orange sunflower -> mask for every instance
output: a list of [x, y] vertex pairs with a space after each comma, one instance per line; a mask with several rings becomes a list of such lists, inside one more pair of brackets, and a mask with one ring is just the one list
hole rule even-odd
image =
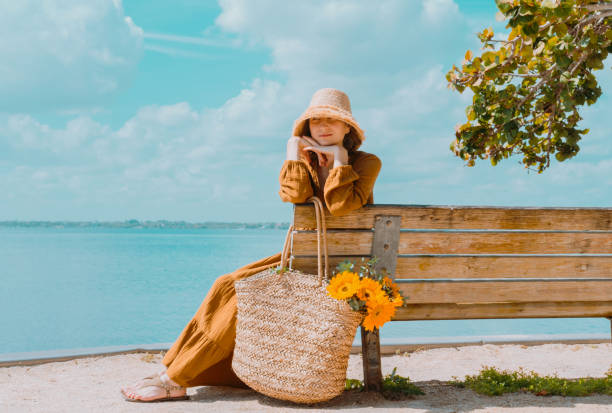
[[396, 309], [396, 305], [388, 300], [385, 296], [379, 296], [375, 299], [370, 301], [367, 306], [367, 314], [362, 324], [365, 329], [369, 331], [374, 331], [375, 328], [380, 328], [394, 316]]
[[357, 297], [361, 300], [367, 302], [376, 298], [377, 297], [385, 294], [379, 282], [368, 277], [361, 279], [357, 293]]
[[402, 306], [403, 302], [403, 297], [398, 293], [396, 294], [394, 294], [391, 300], [391, 303], [395, 306], [397, 307]]
[[343, 300], [352, 297], [357, 291], [359, 287], [359, 282], [360, 282], [358, 274], [348, 271], [343, 271], [332, 278], [326, 289], [330, 296], [336, 299]]
[[394, 281], [390, 278], [385, 276], [383, 279], [383, 284], [391, 289], [394, 296], [399, 295], [399, 288], [397, 284], [393, 282]]

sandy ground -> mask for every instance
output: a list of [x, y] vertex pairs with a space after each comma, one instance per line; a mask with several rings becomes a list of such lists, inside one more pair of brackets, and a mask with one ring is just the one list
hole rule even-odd
[[[481, 396], [469, 390], [452, 387], [444, 381], [476, 373], [484, 366], [493, 366], [503, 369], [517, 369], [521, 367], [542, 374], [555, 374], [565, 378], [588, 377], [603, 377], [612, 364], [612, 344], [547, 344], [538, 346], [504, 345], [481, 345], [432, 349], [383, 357], [383, 374], [388, 374], [396, 366], [400, 375], [407, 376], [425, 391], [426, 395], [398, 401], [386, 400], [377, 394], [349, 391], [331, 401], [313, 406], [301, 406], [272, 399], [249, 390], [218, 387], [197, 387], [187, 389], [191, 400], [159, 403], [135, 403], [123, 401], [118, 388], [161, 369], [161, 355], [140, 353], [87, 358], [29, 366], [21, 366], [0, 368], [0, 412], [88, 412], [264, 412], [323, 411], [364, 412], [374, 411], [395, 412], [458, 412], [612, 412], [612, 396], [593, 396], [581, 398], [543, 397], [520, 393], [495, 397]], [[362, 378], [361, 356], [351, 356], [347, 377]]]

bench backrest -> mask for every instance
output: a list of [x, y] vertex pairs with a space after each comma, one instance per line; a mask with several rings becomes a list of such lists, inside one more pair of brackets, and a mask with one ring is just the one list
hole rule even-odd
[[[360, 263], [361, 257], [370, 258], [373, 250], [375, 234], [387, 231], [386, 240], [374, 250], [393, 257], [390, 270], [411, 305], [398, 311], [395, 320], [556, 317], [612, 317], [612, 208], [525, 208], [397, 205], [376, 204], [366, 206], [348, 215], [333, 217], [327, 211], [327, 239], [331, 272], [339, 262], [348, 259]], [[294, 268], [316, 273], [316, 223], [312, 204], [296, 204], [294, 208], [291, 263]]]

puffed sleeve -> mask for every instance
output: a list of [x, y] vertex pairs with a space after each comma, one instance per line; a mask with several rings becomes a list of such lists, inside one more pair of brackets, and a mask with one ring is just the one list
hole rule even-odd
[[301, 160], [285, 160], [281, 170], [279, 178], [280, 186], [279, 194], [282, 201], [294, 203], [304, 203], [306, 200], [314, 194], [311, 179], [305, 162]]
[[345, 165], [333, 168], [330, 172], [325, 184], [324, 191], [325, 202], [332, 215], [342, 215], [359, 208], [366, 204], [375, 182], [381, 168], [381, 161], [376, 155], [370, 154], [366, 154], [357, 160], [351, 165]]

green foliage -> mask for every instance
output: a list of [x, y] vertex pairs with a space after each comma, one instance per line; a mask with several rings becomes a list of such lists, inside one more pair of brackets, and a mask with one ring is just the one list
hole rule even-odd
[[[403, 396], [408, 396], [421, 395], [425, 394], [421, 389], [412, 383], [410, 381], [408, 377], [403, 377], [396, 374], [396, 366], [391, 373], [383, 378], [382, 388], [383, 388], [382, 394], [385, 398], [392, 399], [396, 399]], [[364, 389], [364, 385], [362, 381], [357, 379], [346, 379], [345, 390], [357, 390], [361, 391]]]
[[482, 44], [482, 56], [475, 56], [468, 50], [461, 68], [455, 66], [445, 75], [450, 87], [462, 93], [468, 86], [474, 93], [472, 105], [466, 108], [467, 122], [456, 128], [456, 138], [450, 149], [471, 167], [477, 159], [489, 159], [492, 165], [515, 154], [522, 154], [522, 162], [526, 168], [534, 168], [541, 174], [550, 164], [550, 156], [561, 162], [576, 155], [580, 149], [579, 142], [589, 129], [578, 129], [580, 119], [579, 106], [595, 104], [602, 92], [592, 71], [603, 69], [603, 62], [612, 50], [612, 0], [495, 0], [500, 12], [507, 21], [506, 29], [511, 29], [507, 39], [494, 39], [493, 29], [486, 29], [477, 35]]
[[345, 382], [345, 390], [357, 390], [362, 391], [364, 387], [364, 385], [363, 381], [356, 379], [349, 379], [347, 378]]
[[403, 377], [396, 374], [396, 366], [391, 373], [383, 378], [383, 395], [387, 398], [393, 399], [401, 395], [413, 396], [416, 395], [424, 395], [425, 393], [418, 387], [412, 383], [410, 381], [408, 377]]
[[521, 369], [515, 372], [498, 370], [493, 367], [485, 367], [479, 374], [472, 376], [466, 376], [464, 381], [453, 381], [452, 384], [458, 387], [467, 387], [479, 393], [491, 396], [521, 391], [533, 393], [542, 396], [549, 396], [556, 395], [577, 397], [598, 394], [612, 395], [612, 367], [605, 378], [600, 378], [562, 379], [555, 376], [547, 376], [541, 377], [533, 372], [527, 373]]
[[286, 266], [281, 268], [280, 264], [279, 266], [274, 269], [275, 273], [277, 274], [281, 274], [287, 271], [289, 271], [289, 267]]
[[361, 278], [366, 277], [371, 278], [378, 281], [382, 280], [384, 276], [388, 275], [386, 271], [382, 271], [378, 272], [374, 269], [375, 264], [379, 261], [379, 258], [373, 257], [366, 262], [364, 257], [361, 258], [362, 265], [359, 266], [359, 270], [355, 271], [355, 264], [349, 260], [345, 260], [339, 263], [336, 268], [333, 272], [334, 275], [343, 271], [357, 272]]

